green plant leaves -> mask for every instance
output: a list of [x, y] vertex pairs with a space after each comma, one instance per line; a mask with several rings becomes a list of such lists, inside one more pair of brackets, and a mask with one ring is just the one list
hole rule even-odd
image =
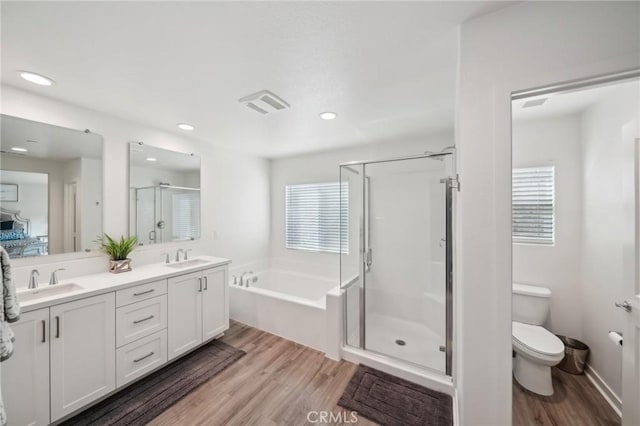
[[119, 240], [113, 238], [105, 233], [103, 237], [99, 239], [101, 246], [101, 250], [108, 255], [109, 255], [112, 260], [123, 260], [127, 259], [129, 254], [133, 251], [137, 244], [137, 237], [133, 236], [126, 238], [122, 235]]

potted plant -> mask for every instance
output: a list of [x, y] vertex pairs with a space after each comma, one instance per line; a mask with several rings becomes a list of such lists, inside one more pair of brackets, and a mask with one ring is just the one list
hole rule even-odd
[[118, 240], [112, 238], [112, 237], [105, 233], [103, 239], [102, 237], [99, 241], [101, 245], [101, 250], [110, 257], [110, 264], [109, 271], [113, 273], [118, 273], [131, 271], [131, 259], [127, 257], [137, 245], [137, 237], [133, 236], [126, 238], [123, 236]]

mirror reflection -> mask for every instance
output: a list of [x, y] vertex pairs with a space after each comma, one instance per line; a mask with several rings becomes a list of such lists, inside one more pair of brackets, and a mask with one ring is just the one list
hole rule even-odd
[[192, 154], [186, 154], [155, 147], [138, 142], [130, 143], [130, 220], [130, 235], [136, 235], [140, 245], [144, 245], [175, 241], [193, 240], [200, 238], [200, 158]]
[[97, 247], [96, 237], [102, 234], [102, 137], [93, 133], [60, 127], [1, 114], [0, 151], [0, 245], [4, 247], [12, 258], [38, 256], [91, 250]]

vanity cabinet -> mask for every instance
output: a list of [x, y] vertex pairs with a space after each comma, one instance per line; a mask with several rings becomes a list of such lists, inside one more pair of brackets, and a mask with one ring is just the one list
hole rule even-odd
[[51, 401], [51, 420], [55, 421], [97, 399], [110, 393], [116, 388], [115, 371], [115, 295], [114, 292], [53, 306], [50, 309], [50, 357], [51, 367], [50, 371]]
[[203, 342], [216, 337], [228, 328], [227, 267], [218, 267], [168, 279], [168, 357], [172, 359], [198, 346]]
[[228, 312], [227, 269], [224, 265], [122, 288], [99, 295], [82, 298], [23, 313], [19, 322], [10, 325], [16, 336], [14, 355], [0, 365], [1, 382], [5, 407], [11, 426], [44, 425], [58, 422], [132, 382], [166, 365], [168, 361], [222, 334], [229, 326]]
[[50, 424], [49, 401], [49, 308], [44, 308], [31, 312], [23, 313], [19, 321], [10, 325], [15, 334], [15, 342], [13, 356], [1, 364], [1, 379], [3, 399], [8, 416], [8, 424], [17, 426], [30, 425], [37, 426]]

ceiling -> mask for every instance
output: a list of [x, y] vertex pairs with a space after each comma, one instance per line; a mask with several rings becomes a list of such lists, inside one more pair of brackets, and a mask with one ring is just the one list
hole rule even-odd
[[[469, 19], [511, 5], [503, 1], [439, 2], [1, 2], [2, 78], [3, 83], [236, 150], [271, 158], [381, 141], [411, 138], [453, 127], [457, 50], [456, 26]], [[262, 116], [238, 102], [239, 98], [264, 89], [272, 91], [290, 104], [290, 109]], [[28, 70], [48, 76], [57, 83], [50, 87], [36, 86], [21, 79], [16, 70]], [[340, 116], [332, 121], [320, 120], [319, 112], [336, 111]], [[195, 132], [184, 132], [174, 126], [181, 121], [195, 125]]]
[[[618, 93], [623, 93], [629, 91], [634, 91], [640, 95], [640, 80], [634, 79], [632, 80], [612, 83], [569, 91], [554, 93], [548, 95], [525, 98], [516, 100], [512, 102], [512, 117], [514, 122], [543, 119], [560, 116], [581, 113], [595, 104], [608, 97], [614, 96]], [[530, 100], [541, 100], [547, 99], [542, 105], [524, 108], [523, 105]]]
[[[139, 167], [154, 168], [165, 170], [169, 170], [181, 172], [196, 171], [200, 171], [200, 157], [187, 153], [182, 153], [142, 144], [136, 143], [130, 143], [130, 165], [134, 165]], [[149, 161], [148, 158], [152, 158], [156, 161]]]
[[[9, 154], [18, 155], [24, 158], [36, 158], [57, 161], [67, 161], [81, 157], [85, 158], [102, 159], [102, 136], [82, 131], [65, 128], [5, 115], [0, 115], [0, 150], [5, 151]], [[23, 148], [29, 150], [25, 153], [13, 153], [11, 147]]]

